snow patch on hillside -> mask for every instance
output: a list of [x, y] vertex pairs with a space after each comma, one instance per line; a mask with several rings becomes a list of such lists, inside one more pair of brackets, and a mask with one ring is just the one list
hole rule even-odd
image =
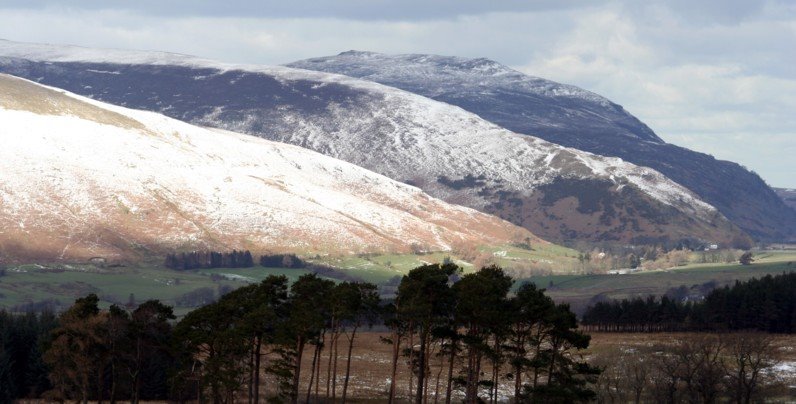
[[[144, 129], [100, 123], [74, 115], [78, 111], [74, 105], [62, 113], [51, 114], [6, 108], [0, 96], [0, 137], [4, 146], [0, 151], [0, 221], [6, 226], [13, 223], [26, 232], [65, 231], [61, 237], [68, 250], [70, 243], [89, 243], [83, 236], [99, 227], [158, 243], [173, 247], [197, 242], [238, 243], [243, 240], [260, 249], [276, 246], [319, 250], [406, 249], [414, 243], [441, 250], [450, 249], [452, 244], [463, 240], [476, 243], [507, 242], [519, 228], [468, 208], [450, 205], [432, 198], [417, 189], [348, 163], [301, 148], [234, 133], [200, 128], [150, 112], [136, 111], [108, 105], [61, 91], [51, 90], [47, 103], [65, 105], [65, 96], [91, 108], [113, 111], [142, 124]], [[22, 82], [9, 76], [0, 76], [0, 82]], [[31, 89], [38, 88], [35, 83], [25, 82]]]
[[419, 54], [404, 54], [392, 55], [369, 52], [350, 51], [331, 57], [313, 58], [289, 64], [290, 67], [324, 71], [332, 71], [377, 82], [400, 81], [416, 81], [430, 87], [430, 92], [443, 93], [451, 90], [445, 83], [455, 84], [456, 88], [467, 87], [472, 88], [479, 87], [492, 89], [511, 88], [513, 92], [520, 90], [542, 95], [582, 100], [608, 107], [612, 103], [607, 99], [594, 93], [575, 86], [558, 83], [519, 72], [497, 62], [483, 58], [471, 59], [462, 57]]

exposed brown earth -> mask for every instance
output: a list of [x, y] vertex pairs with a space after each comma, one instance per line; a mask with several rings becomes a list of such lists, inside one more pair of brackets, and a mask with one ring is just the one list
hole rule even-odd
[[584, 239], [602, 242], [611, 242], [629, 244], [652, 244], [683, 239], [699, 238], [725, 246], [740, 244], [749, 245], [752, 240], [717, 212], [711, 220], [697, 220], [651, 198], [631, 185], [618, 186], [609, 182], [589, 182], [573, 180], [565, 180], [542, 186], [530, 196], [516, 195], [503, 195], [499, 202], [490, 206], [485, 210], [530, 230], [541, 237], [559, 242]]

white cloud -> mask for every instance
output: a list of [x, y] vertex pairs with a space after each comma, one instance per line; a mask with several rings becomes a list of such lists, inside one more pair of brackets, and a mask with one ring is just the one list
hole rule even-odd
[[714, 24], [697, 25], [661, 5], [654, 5], [643, 11], [617, 8], [584, 13], [577, 16], [578, 25], [560, 38], [546, 55], [532, 59], [517, 68], [527, 73], [578, 85], [606, 96], [620, 104], [649, 125], [664, 139], [673, 143], [740, 163], [756, 171], [772, 185], [793, 187], [796, 183], [796, 101], [796, 75], [791, 60], [796, 52], [784, 52], [783, 48], [796, 44], [796, 33], [792, 29], [796, 14], [791, 13], [791, 19], [767, 17], [765, 10], [755, 19], [742, 19], [730, 25]]

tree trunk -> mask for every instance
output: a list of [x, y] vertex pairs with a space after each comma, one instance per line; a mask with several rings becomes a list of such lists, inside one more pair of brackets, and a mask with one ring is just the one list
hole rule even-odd
[[475, 379], [475, 383], [473, 387], [474, 394], [472, 398], [472, 403], [476, 403], [480, 400], [478, 398], [479, 390], [480, 374], [482, 358], [482, 354], [479, 352], [476, 356], [476, 364]]
[[[525, 342], [524, 337], [518, 336], [516, 340], [515, 350], [516, 348], [515, 357], [516, 362], [513, 367], [515, 380], [514, 383], [514, 397], [515, 401], [518, 401], [522, 384], [522, 367], [521, 363], [524, 358], [524, 348]], [[519, 329], [514, 331], [519, 335], [522, 335], [523, 330]]]
[[313, 352], [313, 356], [310, 379], [308, 384], [306, 398], [306, 402], [309, 404], [312, 391], [314, 380], [315, 382], [315, 370], [320, 350], [321, 343], [319, 339], [316, 344], [315, 348]]
[[413, 325], [414, 324], [410, 323], [409, 346], [409, 365], [410, 369], [409, 376], [410, 377], [409, 382], [409, 396], [411, 397], [414, 393], [414, 389], [413, 385], [414, 381], [414, 332]]
[[516, 401], [520, 395], [521, 385], [522, 387], [521, 374], [522, 373], [521, 366], [518, 364], [514, 366], [515, 376], [515, 378], [514, 395]]
[[497, 403], [498, 387], [499, 375], [500, 371], [501, 349], [500, 350], [501, 341], [497, 338], [495, 338], [495, 346], [494, 344], [495, 355], [493, 363], [493, 367], [492, 380], [493, 383], [492, 388], [493, 391], [492, 400], [493, 403]]
[[[542, 336], [541, 328], [542, 326], [540, 321], [537, 330], [537, 338], [535, 350], [535, 358], [539, 358], [540, 353], [541, 349], [542, 340], [541, 336]], [[539, 366], [535, 364], [534, 369], [534, 375], [533, 386], [534, 390], [538, 385], [539, 371]]]
[[558, 344], [554, 343], [551, 348], [551, 352], [550, 363], [548, 373], [548, 380], [547, 385], [550, 386], [552, 385], [553, 376], [556, 357], [558, 350]]
[[[477, 351], [471, 343], [468, 347], [467, 385], [466, 383], [465, 403], [473, 403], [477, 402], [478, 381], [479, 377], [477, 365]], [[471, 338], [475, 339], [478, 334], [478, 329], [473, 325], [469, 325], [468, 334]]]
[[332, 348], [334, 352], [333, 366], [332, 375], [332, 380], [331, 403], [335, 403], [336, 399], [336, 393], [337, 371], [339, 352], [339, 340], [340, 334], [338, 331], [338, 335], [335, 338]]
[[349, 342], [347, 358], [346, 372], [344, 382], [342, 397], [342, 403], [345, 404], [347, 395], [347, 391], [349, 383], [351, 364], [352, 352], [355, 336], [356, 336], [357, 326], [354, 326]]
[[116, 360], [111, 360], [111, 387], [109, 400], [110, 404], [116, 404], [116, 394], [117, 380], [116, 373], [117, 375], [116, 366]]
[[426, 348], [425, 362], [423, 364], [425, 370], [424, 391], [424, 403], [427, 404], [429, 395], [428, 393], [428, 389], [430, 369], [430, 359], [432, 355], [432, 350], [431, 345], [432, 343], [430, 337]]
[[104, 365], [101, 360], [98, 365], [97, 374], [97, 404], [102, 404], [103, 400], [103, 389], [104, 385], [103, 381], [104, 377]]
[[316, 376], [315, 379], [315, 402], [319, 401], [319, 394], [320, 376], [322, 357], [322, 353], [325, 346], [325, 330], [321, 338], [321, 345], [320, 349], [318, 353], [318, 360], [316, 366], [314, 370]]
[[138, 404], [138, 399], [137, 395], [138, 391], [138, 386], [139, 372], [135, 371], [132, 376], [132, 385], [131, 398], [130, 400], [131, 404]]
[[425, 369], [426, 351], [425, 353], [426, 342], [428, 338], [428, 332], [425, 328], [420, 335], [420, 349], [418, 361], [418, 376], [416, 392], [415, 397], [415, 404], [423, 404], [423, 392], [425, 380]]
[[334, 350], [334, 346], [337, 333], [337, 327], [334, 322], [334, 318], [332, 318], [330, 335], [330, 339], [329, 354], [327, 366], [326, 392], [326, 398], [329, 399], [331, 392], [332, 369], [332, 365]]
[[496, 361], [493, 365], [492, 383], [492, 402], [495, 403], [497, 402], [498, 389], [499, 369], [499, 365]]
[[138, 404], [139, 400], [140, 382], [141, 359], [142, 353], [142, 342], [140, 336], [136, 341], [136, 355], [134, 364], [135, 368], [133, 375], [132, 385], [131, 404]]
[[221, 393], [219, 389], [218, 383], [212, 383], [212, 387], [211, 387], [213, 398], [213, 403], [216, 404], [221, 404], [222, 400], [221, 399]]
[[434, 395], [434, 404], [438, 404], [439, 398], [439, 390], [441, 378], [441, 375], [444, 369], [445, 369], [444, 364], [444, 359], [440, 359], [439, 371], [438, 372], [436, 377], [436, 381]]
[[294, 404], [298, 404], [298, 395], [300, 379], [301, 363], [305, 342], [304, 337], [298, 337], [296, 346], [297, 350], [294, 368], [293, 382], [291, 396], [291, 402]]
[[455, 359], [456, 353], [456, 347], [455, 342], [452, 341], [451, 350], [449, 360], [448, 377], [446, 391], [446, 397], [445, 404], [451, 404], [452, 384], [452, 379]]
[[249, 370], [248, 395], [247, 400], [249, 404], [253, 404], [254, 388], [254, 373], [255, 375], [254, 367], [255, 345], [255, 341], [256, 337], [254, 337], [250, 343], [249, 358]]
[[390, 383], [388, 404], [393, 404], [395, 396], [396, 388], [396, 382], [398, 361], [400, 353], [400, 336], [397, 331], [392, 333], [392, 360], [391, 379]]
[[260, 379], [261, 359], [262, 337], [258, 337], [255, 349], [254, 380], [254, 391], [253, 404], [259, 404], [260, 390]]
[[81, 389], [82, 395], [82, 403], [84, 404], [88, 404], [88, 383], [83, 383], [83, 385]]

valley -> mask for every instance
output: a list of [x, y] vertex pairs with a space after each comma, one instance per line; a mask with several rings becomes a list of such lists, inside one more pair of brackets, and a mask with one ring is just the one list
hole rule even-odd
[[[29, 310], [39, 307], [57, 309], [69, 306], [73, 300], [89, 293], [96, 293], [105, 307], [113, 303], [126, 305], [132, 294], [136, 303], [156, 298], [175, 307], [175, 313], [184, 314], [203, 302], [215, 300], [222, 294], [244, 285], [258, 282], [270, 275], [285, 275], [292, 281], [312, 271], [300, 268], [268, 268], [260, 266], [249, 268], [221, 268], [178, 271], [165, 268], [160, 261], [113, 267], [104, 267], [86, 263], [80, 264], [55, 263], [14, 265], [6, 266], [0, 280], [0, 308]], [[796, 251], [762, 251], [755, 254], [755, 262], [748, 266], [732, 263], [694, 263], [658, 270], [647, 270], [624, 274], [579, 274], [578, 251], [552, 245], [548, 248], [529, 250], [512, 246], [481, 247], [477, 259], [484, 264], [498, 264], [516, 279], [515, 288], [525, 282], [533, 282], [557, 301], [570, 303], [576, 312], [580, 312], [597, 299], [616, 299], [662, 295], [684, 285], [688, 294], [703, 295], [711, 289], [753, 278], [796, 271]], [[417, 266], [449, 260], [463, 268], [465, 274], [475, 271], [476, 266], [451, 251], [420, 254], [376, 254], [313, 256], [303, 257], [309, 262], [332, 266], [337, 271], [333, 274], [319, 274], [326, 279], [367, 281], [378, 285], [383, 298], [391, 298], [401, 277]], [[526, 276], [530, 272], [536, 272], [535, 276]]]
[[327, 404], [724, 403], [796, 403], [796, 128], [795, 6], [770, 0], [726, 5], [719, 2], [419, 2], [413, 1], [169, 2], [25, 1], [0, 2], [0, 403], [100, 403]]
[[619, 299], [663, 295], [682, 286], [687, 287], [683, 297], [689, 296], [698, 299], [712, 289], [750, 279], [796, 271], [796, 253], [791, 251], [777, 252], [766, 251], [756, 254], [756, 263], [746, 266], [737, 263], [701, 264], [697, 263], [664, 269], [623, 274], [591, 275], [557, 275], [534, 277], [518, 280], [518, 284], [527, 280], [547, 289], [547, 293], [556, 300], [571, 303], [575, 312], [580, 312], [590, 304], [601, 299]]
[[[6, 269], [0, 288], [4, 308], [49, 302], [60, 308], [85, 293], [98, 293], [105, 304], [158, 298], [184, 311], [215, 299], [233, 288], [279, 273], [294, 279], [310, 271], [300, 268], [227, 268], [175, 271], [164, 268], [160, 257], [169, 251], [250, 249], [254, 252], [295, 252], [309, 263], [333, 269], [320, 275], [331, 279], [366, 281], [379, 285], [384, 296], [391, 296], [402, 275], [420, 265], [451, 260], [467, 273], [490, 264], [499, 265], [520, 282], [531, 281], [579, 311], [595, 299], [658, 295], [680, 286], [721, 285], [758, 276], [792, 270], [792, 255], [761, 252], [754, 266], [734, 265], [740, 252], [730, 250], [731, 260], [709, 261], [689, 248], [747, 246], [752, 242], [742, 230], [696, 194], [651, 169], [557, 145], [506, 130], [458, 108], [408, 92], [359, 79], [290, 68], [235, 65], [158, 52], [110, 51], [0, 41], [1, 69], [65, 87], [90, 98], [8, 76], [0, 76], [2, 114], [13, 124], [6, 137], [32, 130], [35, 134], [3, 151], [4, 171], [13, 173], [0, 188], [4, 203], [4, 232], [0, 233], [0, 262]], [[452, 71], [442, 74], [432, 62], [426, 75], [471, 84], [485, 66], [496, 71], [494, 86], [505, 86], [507, 76], [538, 96], [579, 100], [595, 108], [613, 108], [617, 115], [604, 115], [606, 125], [624, 123], [633, 136], [655, 144], [662, 143], [647, 127], [606, 99], [576, 88], [522, 77], [493, 62], [454, 59]], [[634, 244], [664, 246], [666, 254], [633, 270], [626, 266]], [[248, 93], [223, 105], [198, 105], [208, 88], [237, 92], [245, 81]], [[159, 112], [213, 128], [195, 126], [153, 113], [105, 104], [90, 97]], [[356, 76], [404, 85], [410, 76], [367, 75], [357, 70]], [[234, 133], [229, 129], [306, 147], [317, 152]], [[143, 98], [120, 92], [135, 80]], [[550, 243], [544, 238], [579, 246], [581, 251]], [[503, 217], [506, 221], [456, 205], [464, 205]], [[362, 55], [355, 53], [345, 62], [355, 66]], [[341, 65], [323, 62], [324, 70], [337, 70]], [[619, 246], [632, 249], [618, 254], [609, 252]], [[598, 246], [609, 246], [606, 260]], [[72, 159], [78, 162], [62, 167], [59, 162]], [[407, 88], [422, 94], [428, 89]]]
[[[30, 309], [38, 306], [56, 309], [68, 307], [74, 299], [95, 292], [105, 307], [113, 303], [127, 304], [131, 293], [137, 302], [155, 298], [175, 306], [176, 313], [184, 313], [197, 306], [199, 302], [208, 302], [217, 298], [222, 293], [247, 284], [258, 282], [270, 275], [285, 275], [292, 281], [311, 271], [300, 268], [269, 268], [258, 266], [247, 268], [220, 268], [179, 271], [165, 268], [162, 261], [146, 261], [133, 264], [109, 267], [90, 264], [47, 263], [6, 265], [0, 278], [0, 307]], [[336, 274], [319, 274], [323, 277], [337, 281], [345, 279], [365, 281], [379, 285], [386, 298], [392, 295], [398, 280], [412, 269], [425, 263], [438, 263], [448, 259], [461, 266], [466, 274], [476, 270], [473, 264], [463, 259], [472, 257], [449, 252], [419, 254], [376, 254], [309, 256], [302, 257], [308, 262], [331, 266], [338, 270]], [[577, 264], [576, 251], [553, 245], [542, 244], [529, 250], [512, 246], [481, 247], [476, 249], [475, 261], [496, 263], [505, 267], [508, 271], [533, 268], [542, 272], [551, 273], [553, 268], [562, 273], [570, 273]], [[178, 300], [191, 293], [207, 298], [183, 305], [178, 304]]]

